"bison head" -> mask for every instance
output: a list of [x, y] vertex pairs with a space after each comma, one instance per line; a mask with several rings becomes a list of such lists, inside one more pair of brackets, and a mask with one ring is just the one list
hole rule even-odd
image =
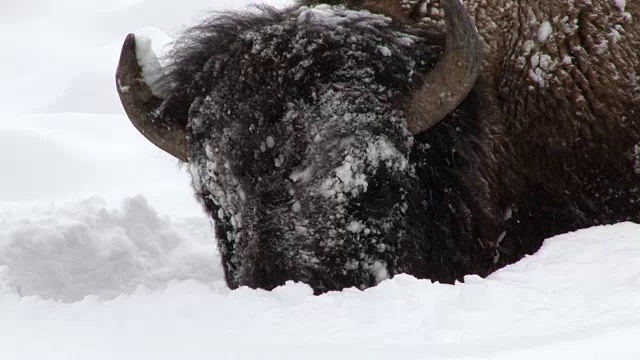
[[[447, 117], [455, 123], [455, 111], [471, 90], [480, 69], [481, 47], [472, 23], [457, 0], [443, 1], [448, 28], [446, 42], [442, 35], [392, 22], [389, 18], [339, 6], [324, 5], [282, 10], [263, 8], [256, 12], [224, 14], [193, 28], [177, 41], [156, 81], [143, 76], [134, 35], [127, 36], [116, 75], [121, 102], [135, 127], [154, 144], [187, 164], [197, 196], [214, 221], [228, 284], [233, 288], [244, 285], [270, 289], [289, 280], [305, 281], [318, 292], [353, 286], [368, 287], [396, 273], [405, 272], [424, 277], [447, 277], [441, 264], [450, 260], [439, 247], [449, 240], [435, 239], [436, 228], [446, 227], [449, 220], [435, 219], [442, 208], [449, 212], [465, 212], [468, 206], [455, 199], [457, 190], [440, 181], [448, 170], [438, 169], [439, 164], [452, 160], [450, 143], [442, 147], [443, 132], [458, 131], [458, 126], [437, 124]], [[430, 135], [433, 126], [443, 128]]]

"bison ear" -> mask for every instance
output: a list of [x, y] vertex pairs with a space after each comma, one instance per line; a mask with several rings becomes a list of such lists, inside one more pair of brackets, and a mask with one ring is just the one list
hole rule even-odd
[[478, 76], [482, 63], [482, 54], [483, 44], [470, 17], [459, 0], [441, 0], [440, 2], [444, 10], [447, 32], [445, 50], [436, 65], [427, 73], [423, 77], [422, 85], [412, 93], [405, 106], [408, 118], [408, 127], [412, 134], [417, 135], [427, 130], [442, 120], [449, 114], [465, 99], [472, 89]]
[[135, 34], [129, 34], [124, 41], [116, 73], [116, 88], [125, 111], [132, 124], [142, 135], [159, 148], [183, 162], [188, 162], [186, 140], [187, 142], [186, 129], [178, 128], [171, 126], [170, 122], [159, 119], [156, 115], [164, 100], [154, 95], [150, 87], [144, 79], [143, 70], [138, 61]]

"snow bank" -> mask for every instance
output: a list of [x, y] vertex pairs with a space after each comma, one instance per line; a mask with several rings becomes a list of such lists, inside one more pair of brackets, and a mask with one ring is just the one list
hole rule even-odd
[[[1, 351], [15, 359], [49, 358], [198, 359], [299, 359], [404, 358], [537, 359], [546, 354], [555, 358], [578, 355], [583, 359], [599, 359], [610, 355], [617, 359], [635, 359], [640, 353], [640, 307], [640, 225], [628, 223], [585, 230], [549, 239], [540, 252], [483, 279], [469, 275], [464, 284], [444, 285], [401, 275], [364, 291], [350, 289], [314, 297], [309, 286], [291, 283], [270, 292], [243, 288], [229, 292], [219, 276], [204, 278], [205, 283], [194, 280], [165, 282], [180, 273], [175, 262], [182, 263], [189, 273], [212, 259], [198, 254], [185, 238], [173, 233], [167, 222], [153, 212], [141, 197], [127, 200], [119, 211], [96, 211], [102, 204], [94, 199], [54, 214], [48, 223], [43, 219], [39, 224], [23, 223], [14, 235], [44, 227], [40, 240], [21, 241], [3, 242], [0, 258], [15, 260], [15, 264], [42, 264], [47, 284], [74, 283], [54, 289], [77, 298], [80, 293], [90, 294], [97, 284], [111, 284], [108, 297], [125, 292], [111, 301], [92, 296], [71, 304], [18, 295], [5, 287], [23, 285], [25, 269], [9, 265], [10, 271], [0, 269], [0, 284], [6, 284], [0, 295], [0, 315]], [[69, 215], [59, 215], [73, 209], [93, 219], [59, 226]], [[45, 293], [53, 290], [44, 285], [34, 291]], [[80, 269], [89, 270], [89, 279], [82, 279]], [[132, 286], [136, 281], [143, 285], [132, 293]], [[148, 241], [154, 236], [159, 242]]]
[[0, 265], [4, 266], [5, 289], [10, 288], [14, 293], [24, 296], [37, 295], [43, 298], [67, 301], [78, 301], [88, 295], [110, 298], [133, 292], [139, 285], [151, 289], [163, 288], [169, 281], [183, 279], [196, 279], [209, 282], [220, 278], [219, 260], [215, 254], [215, 247], [209, 222], [201, 217], [172, 220], [168, 217], [159, 215], [148, 204], [143, 196], [124, 199], [119, 210], [108, 209], [103, 199], [92, 198], [64, 207], [36, 207], [20, 212], [0, 212]]

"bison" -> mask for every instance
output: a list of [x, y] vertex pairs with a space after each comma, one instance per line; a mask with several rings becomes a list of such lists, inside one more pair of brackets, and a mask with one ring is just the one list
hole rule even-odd
[[186, 164], [197, 199], [215, 222], [215, 232], [228, 286], [271, 289], [291, 279], [307, 283], [318, 293], [350, 287], [368, 288], [400, 272], [449, 284], [470, 273], [484, 276], [537, 250], [546, 237], [588, 226], [639, 219], [640, 123], [638, 116], [638, 50], [640, 10], [637, 5], [603, 0], [584, 1], [465, 1], [464, 6], [458, 1], [347, 0], [342, 4], [319, 4], [311, 0], [286, 9], [263, 7], [250, 11], [216, 15], [185, 32], [155, 71], [132, 33], [125, 40], [116, 74], [117, 88], [124, 108], [132, 123], [148, 140]]

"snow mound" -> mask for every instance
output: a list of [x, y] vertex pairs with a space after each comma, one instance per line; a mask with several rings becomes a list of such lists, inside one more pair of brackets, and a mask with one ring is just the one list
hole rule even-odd
[[[185, 243], [189, 240], [173, 233], [167, 219], [162, 219], [139, 197], [126, 200], [119, 211], [96, 210], [102, 206], [95, 198], [55, 214], [55, 219], [42, 219], [39, 224], [24, 224], [11, 243], [2, 245], [2, 262], [10, 261], [9, 268], [0, 266], [0, 301], [0, 333], [11, 335], [2, 350], [14, 359], [52, 358], [131, 359], [147, 358], [234, 359], [310, 359], [395, 358], [538, 359], [544, 355], [563, 359], [579, 350], [581, 359], [599, 359], [609, 355], [617, 359], [636, 359], [640, 352], [637, 339], [640, 334], [640, 225], [626, 223], [589, 229], [548, 239], [541, 251], [484, 279], [468, 275], [464, 284], [446, 285], [399, 275], [363, 292], [354, 288], [313, 297], [310, 286], [293, 282], [270, 291], [248, 289], [228, 290], [220, 279], [166, 281], [206, 266], [211, 260], [200, 256], [200, 265], [189, 264], [196, 256]], [[124, 294], [110, 301], [91, 296], [70, 305], [34, 297], [23, 297], [7, 291], [38, 266], [48, 282], [78, 283], [75, 299], [97, 286], [80, 274], [111, 285], [108, 295]], [[71, 209], [87, 218], [82, 222], [61, 224]], [[29, 242], [18, 234], [37, 231], [38, 225], [49, 229], [47, 235], [33, 236]], [[27, 256], [31, 258], [27, 263], [36, 264], [28, 271], [14, 264], [24, 263]], [[41, 346], [28, 346], [26, 339], [36, 338]], [[141, 281], [145, 286], [133, 291], [132, 283]], [[115, 279], [131, 287], [114, 285]]]
[[[211, 229], [207, 220], [200, 218], [179, 219], [175, 225], [168, 217], [158, 215], [142, 195], [125, 199], [118, 210], [107, 209], [104, 199], [92, 198], [64, 207], [36, 207], [29, 210], [28, 214], [0, 213], [0, 280], [0, 290], [11, 290], [23, 296], [36, 295], [44, 298], [68, 301], [77, 301], [88, 295], [110, 298], [133, 292], [140, 285], [152, 290], [162, 288], [171, 280], [192, 279], [210, 282], [221, 277]], [[200, 233], [199, 237], [192, 236], [193, 227]]]

